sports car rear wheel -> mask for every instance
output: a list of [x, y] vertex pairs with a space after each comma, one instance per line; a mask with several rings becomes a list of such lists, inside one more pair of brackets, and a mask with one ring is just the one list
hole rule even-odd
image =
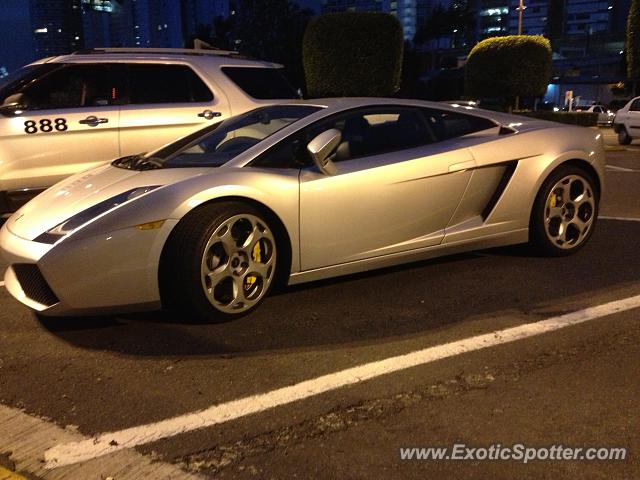
[[530, 230], [531, 243], [543, 253], [552, 256], [563, 256], [573, 253], [585, 245], [592, 234], [597, 216], [598, 208], [598, 193], [591, 175], [582, 169], [572, 166], [558, 168], [544, 183], [537, 196], [532, 212]]
[[277, 243], [273, 230], [262, 214], [250, 206], [238, 202], [205, 205], [193, 211], [179, 223], [167, 246], [163, 279], [164, 298], [169, 297], [173, 305], [192, 312], [200, 318], [210, 321], [224, 321], [243, 315], [255, 309], [271, 288], [276, 273]]

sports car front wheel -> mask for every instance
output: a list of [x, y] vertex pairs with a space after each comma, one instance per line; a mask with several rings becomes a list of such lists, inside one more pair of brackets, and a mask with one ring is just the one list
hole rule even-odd
[[276, 273], [277, 251], [276, 239], [270, 225], [260, 212], [248, 205], [233, 202], [203, 205], [191, 212], [179, 223], [169, 239], [163, 258], [162, 273], [163, 301], [168, 298], [171, 305], [192, 313], [203, 320], [214, 321], [230, 320], [254, 310], [271, 288]]
[[573, 166], [563, 166], [554, 171], [543, 184], [536, 198], [532, 212], [530, 226], [530, 238], [533, 245], [544, 254], [552, 256], [562, 256], [571, 254], [583, 247], [590, 237], [594, 228], [598, 211], [598, 194], [592, 176], [584, 170]]

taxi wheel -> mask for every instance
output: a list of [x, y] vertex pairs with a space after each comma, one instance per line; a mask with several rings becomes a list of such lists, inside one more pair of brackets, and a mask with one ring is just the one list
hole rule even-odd
[[618, 132], [618, 143], [621, 145], [627, 145], [631, 144], [632, 140], [632, 138], [628, 133], [625, 127], [621, 127], [623, 128]]
[[576, 252], [586, 244], [593, 232], [597, 218], [599, 197], [595, 182], [590, 174], [583, 169], [573, 166], [562, 166], [553, 172], [544, 182], [535, 200], [530, 219], [530, 243], [540, 253], [550, 256], [565, 256]]
[[168, 303], [171, 307], [190, 312], [202, 320], [217, 322], [232, 320], [253, 311], [266, 296], [274, 283], [278, 258], [276, 235], [269, 222], [261, 212], [249, 205], [237, 202], [206, 204], [189, 213], [176, 227], [166, 244], [161, 267], [161, 289], [163, 304]]

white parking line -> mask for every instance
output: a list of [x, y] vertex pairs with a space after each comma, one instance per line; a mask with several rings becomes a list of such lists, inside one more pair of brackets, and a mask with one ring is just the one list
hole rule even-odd
[[598, 219], [604, 220], [625, 221], [636, 222], [640, 222], [640, 218], [630, 217], [623, 217], [603, 216], [598, 216]]
[[618, 172], [640, 172], [640, 170], [622, 167], [611, 165], [606, 165], [606, 170]]
[[129, 448], [226, 422], [358, 383], [384, 375], [466, 353], [527, 338], [632, 309], [640, 307], [639, 295], [540, 321], [488, 333], [350, 368], [282, 388], [213, 406], [206, 409], [149, 424], [103, 434], [88, 440], [57, 445], [45, 452], [45, 466], [50, 469], [86, 461], [120, 450]]

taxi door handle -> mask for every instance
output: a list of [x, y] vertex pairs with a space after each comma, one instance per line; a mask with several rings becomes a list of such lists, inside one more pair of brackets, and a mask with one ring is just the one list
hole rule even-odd
[[88, 117], [84, 119], [79, 121], [80, 124], [87, 125], [94, 127], [98, 126], [100, 124], [108, 123], [108, 119], [106, 118], [99, 118], [95, 116], [88, 116]]
[[222, 116], [221, 112], [214, 112], [211, 110], [206, 109], [202, 112], [198, 113], [198, 117], [201, 117], [210, 120], [214, 118]]

